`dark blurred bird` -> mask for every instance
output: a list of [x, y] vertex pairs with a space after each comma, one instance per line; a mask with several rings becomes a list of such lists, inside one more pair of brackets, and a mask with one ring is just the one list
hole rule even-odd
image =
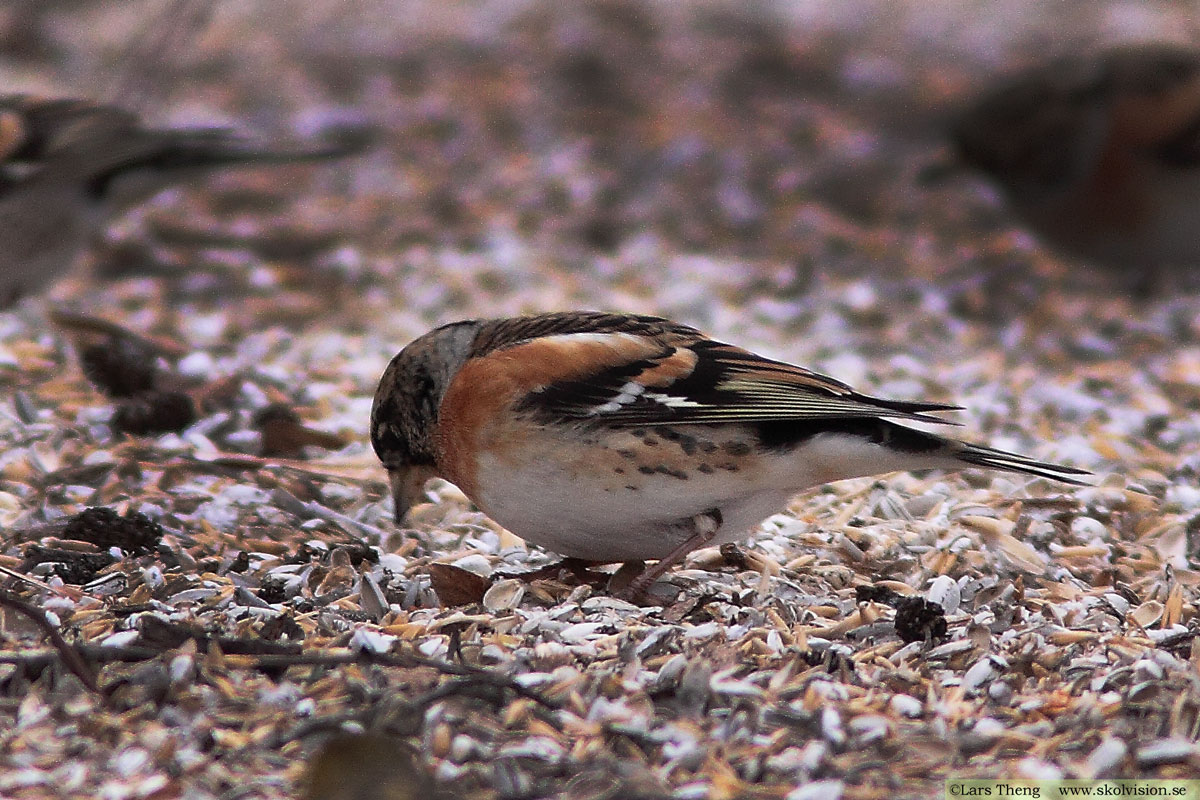
[[78, 100], [40, 98], [26, 95], [0, 96], [0, 307], [43, 288], [68, 271], [80, 254], [116, 215], [173, 184], [223, 167], [307, 161], [347, 156], [364, 149], [370, 137], [365, 128], [345, 126], [323, 140], [275, 143], [260, 141], [230, 130], [214, 128], [157, 129], [145, 127], [136, 116], [121, 109]]
[[375, 732], [339, 734], [324, 743], [308, 764], [303, 795], [304, 800], [457, 800], [458, 795], [439, 788], [423, 766], [417, 763], [412, 750], [402, 739]]
[[374, 397], [370, 430], [373, 447], [389, 474], [398, 522], [419, 498], [426, 479], [439, 476], [454, 483], [488, 515], [520, 537], [569, 557], [596, 562], [659, 560], [629, 587], [628, 596], [638, 596], [661, 574], [695, 548], [742, 540], [764, 518], [782, 509], [796, 492], [828, 482], [898, 470], [983, 468], [1023, 473], [1074, 483], [1082, 471], [927, 433], [891, 421], [944, 422], [930, 413], [957, 408], [939, 403], [888, 400], [865, 395], [834, 379], [705, 337], [698, 330], [656, 317], [590, 312], [566, 312], [505, 319], [464, 321], [443, 326], [412, 341], [390, 362]]
[[964, 110], [953, 126], [952, 139], [963, 160], [999, 184], [1016, 213], [1048, 244], [1064, 253], [1122, 271], [1133, 288], [1153, 288], [1166, 268], [1200, 266], [1200, 49], [1148, 42], [1052, 61], [1005, 78]]

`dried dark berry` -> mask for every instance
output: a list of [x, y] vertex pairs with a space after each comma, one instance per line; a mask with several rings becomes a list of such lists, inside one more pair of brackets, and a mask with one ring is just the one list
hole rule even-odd
[[893, 590], [883, 586], [877, 585], [863, 585], [856, 587], [856, 601], [860, 603], [870, 602], [871, 601], [894, 607], [902, 599], [900, 595]]
[[91, 507], [69, 519], [63, 533], [64, 538], [89, 542], [102, 548], [117, 547], [130, 554], [141, 555], [155, 553], [164, 531], [157, 523], [139, 512], [130, 511], [123, 517], [106, 507]]
[[282, 603], [287, 599], [286, 592], [286, 584], [283, 579], [267, 575], [263, 578], [260, 584], [257, 594], [260, 599], [267, 603], [271, 604]]
[[80, 355], [81, 368], [88, 379], [109, 397], [129, 397], [150, 390], [154, 387], [157, 372], [156, 355], [145, 345], [127, 337], [114, 337], [103, 344], [95, 344], [84, 348]]
[[250, 565], [249, 552], [244, 550], [239, 552], [227, 568], [227, 572], [242, 573], [249, 569]]
[[115, 430], [135, 435], [145, 435], [180, 431], [196, 420], [197, 416], [195, 406], [190, 396], [182, 392], [147, 391], [120, 403], [111, 420], [111, 425]]
[[302, 641], [304, 637], [304, 630], [292, 617], [284, 614], [269, 618], [264, 624], [258, 634], [266, 640], [277, 641], [285, 637], [292, 642]]
[[942, 606], [919, 597], [905, 597], [896, 603], [895, 628], [897, 635], [906, 642], [935, 640], [945, 638], [947, 631], [947, 624]]

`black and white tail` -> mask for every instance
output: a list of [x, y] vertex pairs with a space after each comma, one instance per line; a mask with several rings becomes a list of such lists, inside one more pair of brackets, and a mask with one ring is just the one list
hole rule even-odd
[[989, 469], [1023, 473], [1052, 479], [1074, 485], [1090, 485], [1074, 476], [1086, 476], [1092, 474], [1086, 470], [1035, 460], [1016, 454], [993, 448], [959, 442], [962, 449], [955, 454], [957, 459], [968, 464]]

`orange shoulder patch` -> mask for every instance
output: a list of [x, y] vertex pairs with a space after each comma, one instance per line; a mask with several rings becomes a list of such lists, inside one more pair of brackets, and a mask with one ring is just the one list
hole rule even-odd
[[[439, 455], [439, 466], [447, 478], [469, 495], [474, 491], [477, 468], [477, 454], [485, 450], [512, 446], [522, 434], [521, 421], [513, 416], [513, 407], [530, 393], [557, 382], [578, 380], [624, 363], [655, 357], [663, 352], [664, 344], [638, 335], [614, 333], [596, 334], [583, 333], [546, 336], [467, 361], [452, 380], [441, 402], [437, 429], [434, 439]], [[685, 350], [677, 350], [656, 367], [646, 371], [649, 379], [664, 381], [673, 373], [686, 374], [694, 365], [696, 356]]]

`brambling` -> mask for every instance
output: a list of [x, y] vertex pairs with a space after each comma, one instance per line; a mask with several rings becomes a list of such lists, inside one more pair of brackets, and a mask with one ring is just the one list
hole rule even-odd
[[68, 270], [111, 218], [172, 184], [214, 169], [236, 165], [297, 162], [345, 156], [363, 149], [368, 132], [348, 127], [338, 130], [329, 141], [276, 144], [259, 142], [229, 130], [210, 128], [156, 129], [145, 127], [135, 115], [120, 109], [79, 100], [39, 98], [25, 95], [0, 96], [0, 242], [0, 307], [47, 285]]
[[739, 540], [802, 489], [838, 480], [898, 470], [979, 467], [1025, 473], [1072, 483], [1087, 472], [941, 437], [889, 421], [944, 422], [928, 413], [958, 408], [938, 403], [888, 400], [860, 394], [837, 380], [707, 338], [696, 329], [656, 317], [592, 312], [566, 312], [493, 320], [470, 320], [447, 324], [410, 342], [388, 365], [374, 397], [370, 428], [373, 447], [388, 472], [398, 522], [420, 497], [427, 478], [441, 477], [457, 485], [479, 508], [515, 534], [562, 555], [591, 562], [659, 560], [629, 585], [626, 595], [637, 596], [692, 549]]
[[962, 160], [998, 183], [1013, 208], [1051, 248], [1126, 272], [1133, 286], [1152, 289], [1164, 267], [1200, 265], [1200, 93], [1200, 50], [1167, 44], [1144, 44], [1119, 47], [1086, 57], [1064, 58], [1009, 77], [962, 112], [953, 127], [952, 137]]

